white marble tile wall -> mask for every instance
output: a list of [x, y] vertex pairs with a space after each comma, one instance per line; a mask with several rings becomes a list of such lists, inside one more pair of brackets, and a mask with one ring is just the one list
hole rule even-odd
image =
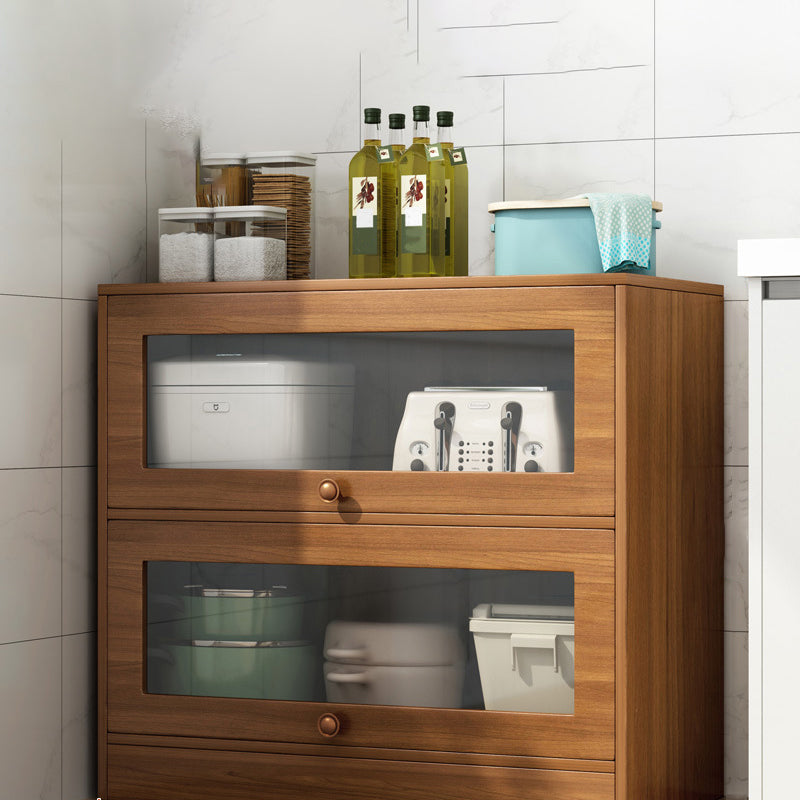
[[[318, 277], [345, 277], [344, 175], [349, 157], [360, 145], [360, 108], [371, 105], [408, 114], [414, 102], [454, 110], [457, 141], [470, 147], [471, 272], [488, 275], [493, 269], [493, 241], [486, 206], [490, 201], [563, 197], [592, 189], [646, 192], [665, 203], [658, 246], [660, 275], [718, 282], [725, 286], [726, 696], [726, 787], [730, 798], [746, 796], [746, 485], [746, 308], [744, 283], [736, 277], [735, 250], [738, 237], [800, 235], [799, 179], [800, 113], [794, 40], [800, 9], [785, 0], [765, 0], [756, 11], [743, 0], [640, 2], [636, 0], [483, 0], [357, 0], [349, 4], [345, 25], [338, 4], [312, 0], [290, 3], [171, 0], [83, 0], [34, 6], [24, 0], [8, 0], [0, 10], [0, 163], [7, 187], [0, 198], [0, 229], [5, 235], [0, 271], [0, 358], [4, 376], [0, 407], [0, 561], [31, 580], [45, 574], [60, 587], [62, 618], [32, 606], [0, 638], [0, 677], [21, 681], [19, 697], [33, 693], [30, 675], [44, 680], [54, 693], [75, 683], [94, 628], [92, 553], [94, 443], [92, 353], [95, 283], [156, 277], [158, 206], [191, 203], [194, 149], [231, 151], [297, 149], [318, 153], [316, 239]], [[27, 796], [56, 797], [17, 769], [24, 736], [0, 751], [0, 781]], [[91, 766], [79, 753], [62, 775], [64, 800], [92, 794]], [[43, 709], [37, 718], [57, 739], [82, 712], [66, 703], [52, 721]], [[43, 741], [30, 742], [30, 755], [44, 771], [61, 769]], [[24, 665], [65, 636], [44, 677]], [[83, 683], [75, 702], [92, 704]]]

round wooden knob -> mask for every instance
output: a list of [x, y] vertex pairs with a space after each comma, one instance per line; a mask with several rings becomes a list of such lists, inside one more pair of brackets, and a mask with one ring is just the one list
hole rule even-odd
[[320, 497], [324, 502], [329, 503], [333, 502], [340, 497], [340, 489], [335, 480], [327, 479], [321, 482], [318, 489]]
[[320, 716], [317, 723], [318, 730], [323, 737], [330, 738], [336, 736], [339, 732], [341, 727], [341, 723], [339, 719], [336, 715], [329, 713], [325, 713]]

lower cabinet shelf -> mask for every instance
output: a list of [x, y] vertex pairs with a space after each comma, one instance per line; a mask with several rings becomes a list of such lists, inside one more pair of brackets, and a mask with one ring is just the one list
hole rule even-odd
[[108, 749], [109, 798], [135, 798], [139, 800], [240, 800], [310, 800], [407, 800], [410, 796], [417, 800], [566, 800], [613, 800], [615, 775], [608, 773], [513, 768], [441, 763], [401, 762], [384, 760], [208, 750], [134, 745], [110, 745]]

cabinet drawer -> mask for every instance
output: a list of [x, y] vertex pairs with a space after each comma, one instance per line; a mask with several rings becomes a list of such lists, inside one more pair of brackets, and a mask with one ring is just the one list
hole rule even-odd
[[[310, 512], [493, 514], [613, 516], [614, 512], [615, 303], [614, 286], [455, 288], [354, 290], [351, 283], [332, 291], [238, 293], [112, 296], [101, 307], [101, 391], [107, 393], [107, 416], [100, 418], [107, 434], [108, 506], [115, 508], [251, 510]], [[338, 485], [338, 495], [322, 497], [318, 487], [326, 478]]]
[[252, 800], [256, 797], [265, 800], [463, 800], [614, 800], [614, 774], [375, 760], [368, 759], [229, 752], [141, 746], [111, 745], [108, 750], [108, 800]]

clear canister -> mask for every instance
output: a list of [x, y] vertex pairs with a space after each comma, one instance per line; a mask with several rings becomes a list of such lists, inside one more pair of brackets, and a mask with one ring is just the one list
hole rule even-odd
[[284, 280], [287, 276], [287, 209], [274, 206], [252, 205], [248, 206], [220, 207], [214, 209], [216, 239], [214, 247], [214, 281], [227, 281]]
[[159, 282], [193, 282], [213, 280], [214, 232], [214, 213], [212, 208], [167, 208], [159, 209]]
[[314, 179], [316, 156], [306, 153], [291, 151], [248, 153], [246, 160], [251, 180], [251, 203], [256, 204], [266, 204], [287, 208], [287, 278], [314, 278]]
[[196, 192], [196, 204], [203, 207], [232, 206], [245, 205], [251, 203], [249, 177], [244, 153], [210, 153], [201, 157], [197, 167]]

